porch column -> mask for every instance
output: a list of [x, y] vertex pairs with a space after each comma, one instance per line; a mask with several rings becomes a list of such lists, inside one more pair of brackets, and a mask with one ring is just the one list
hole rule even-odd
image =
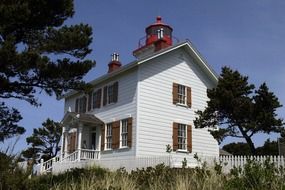
[[78, 132], [78, 161], [80, 161], [81, 157], [81, 151], [82, 141], [81, 143], [82, 139], [82, 134], [83, 124], [81, 123], [79, 123]]
[[61, 152], [60, 161], [61, 159], [61, 162], [64, 157], [64, 153], [65, 149], [64, 151], [65, 146], [64, 148], [65, 143], [64, 145], [65, 137], [65, 131], [66, 129], [63, 125], [62, 129], [61, 142]]
[[66, 127], [64, 133], [64, 156], [65, 158], [68, 154], [68, 133], [69, 127]]

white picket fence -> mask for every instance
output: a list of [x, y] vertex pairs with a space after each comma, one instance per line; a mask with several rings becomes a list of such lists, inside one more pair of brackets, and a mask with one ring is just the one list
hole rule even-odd
[[282, 167], [280, 166], [285, 167], [285, 161], [283, 156], [237, 156], [231, 155], [229, 156], [221, 156], [220, 155], [219, 160], [223, 167], [223, 171], [226, 173], [227, 173], [232, 169], [235, 167], [238, 168], [238, 167], [243, 168], [245, 164], [246, 164], [248, 160], [257, 161], [255, 162], [263, 163], [267, 160], [268, 160], [272, 163], [274, 163], [275, 167], [279, 168]]
[[[159, 156], [145, 157], [130, 157], [106, 159], [100, 159], [98, 152], [82, 151], [81, 158], [83, 159], [78, 160], [78, 153], [76, 152], [68, 156], [64, 159], [60, 160], [56, 158], [40, 164], [40, 169], [39, 173], [42, 174], [49, 172], [51, 172], [55, 174], [63, 172], [73, 168], [81, 168], [93, 166], [95, 165], [112, 170], [115, 170], [124, 167], [128, 171], [135, 170], [138, 168], [144, 168], [154, 166], [163, 163], [167, 166], [172, 167], [181, 167], [182, 160], [172, 155]], [[235, 156], [231, 155], [231, 156], [210, 157], [201, 157], [201, 162], [206, 162], [209, 167], [213, 167], [215, 162], [221, 164], [223, 168], [223, 172], [228, 173], [231, 169], [241, 167], [242, 169], [248, 160], [253, 160], [258, 162], [263, 163], [268, 160], [272, 163], [278, 168], [281, 166], [285, 168], [285, 161], [283, 156]], [[201, 163], [197, 162], [194, 158], [190, 159], [188, 157], [187, 162], [188, 167], [192, 167], [201, 166]]]

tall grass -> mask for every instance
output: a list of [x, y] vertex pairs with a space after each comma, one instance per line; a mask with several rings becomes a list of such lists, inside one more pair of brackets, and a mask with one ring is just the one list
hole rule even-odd
[[[255, 189], [262, 190], [285, 190], [285, 169], [276, 167], [268, 161], [262, 164], [254, 161], [248, 161], [244, 168], [234, 168], [231, 172], [226, 174], [221, 172], [221, 166], [217, 164], [212, 169], [203, 164], [201, 168], [170, 168], [161, 164], [154, 167], [150, 167], [136, 170], [129, 173], [122, 168], [116, 171], [111, 171], [99, 167], [95, 167], [83, 169], [74, 169], [62, 174], [54, 175], [35, 176], [29, 179], [26, 174], [15, 168], [11, 168], [4, 170], [5, 174], [0, 183], [6, 186], [0, 186], [0, 190], [16, 190], [20, 189], [27, 190], [31, 189], [52, 190], [127, 190], [209, 190], [230, 190], [234, 189], [243, 190]], [[2, 164], [1, 168], [6, 168]]]

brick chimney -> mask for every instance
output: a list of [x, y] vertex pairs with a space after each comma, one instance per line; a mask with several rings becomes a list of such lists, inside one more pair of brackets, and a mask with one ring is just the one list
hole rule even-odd
[[119, 54], [117, 53], [113, 53], [111, 56], [111, 60], [109, 64], [108, 63], [109, 70], [108, 68], [108, 73], [110, 73], [116, 70], [121, 67], [122, 64], [121, 63], [119, 60]]

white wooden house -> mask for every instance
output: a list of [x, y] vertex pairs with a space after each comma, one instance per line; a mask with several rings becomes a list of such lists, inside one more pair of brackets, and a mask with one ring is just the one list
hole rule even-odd
[[[162, 22], [158, 16], [156, 22], [146, 28], [146, 40], [133, 54], [136, 58], [133, 62], [121, 66], [118, 54], [113, 54], [109, 67], [108, 73], [90, 82], [94, 90], [86, 94], [74, 91], [68, 93], [63, 97], [65, 101], [64, 111], [65, 115], [62, 121], [63, 128], [61, 156], [58, 166], [64, 162], [72, 161], [83, 162], [87, 160], [108, 160], [113, 163], [117, 160], [140, 159], [138, 158], [171, 156], [172, 166], [181, 166], [182, 159], [186, 158], [190, 166], [196, 162], [192, 156], [196, 153], [201, 156], [207, 156], [218, 157], [219, 153], [218, 143], [210, 134], [207, 129], [195, 129], [193, 122], [196, 116], [195, 111], [205, 109], [207, 98], [206, 90], [217, 85], [218, 77], [189, 41], [173, 43], [172, 28]], [[173, 149], [171, 153], [165, 152], [168, 144]], [[45, 166], [46, 169], [52, 166]]]

